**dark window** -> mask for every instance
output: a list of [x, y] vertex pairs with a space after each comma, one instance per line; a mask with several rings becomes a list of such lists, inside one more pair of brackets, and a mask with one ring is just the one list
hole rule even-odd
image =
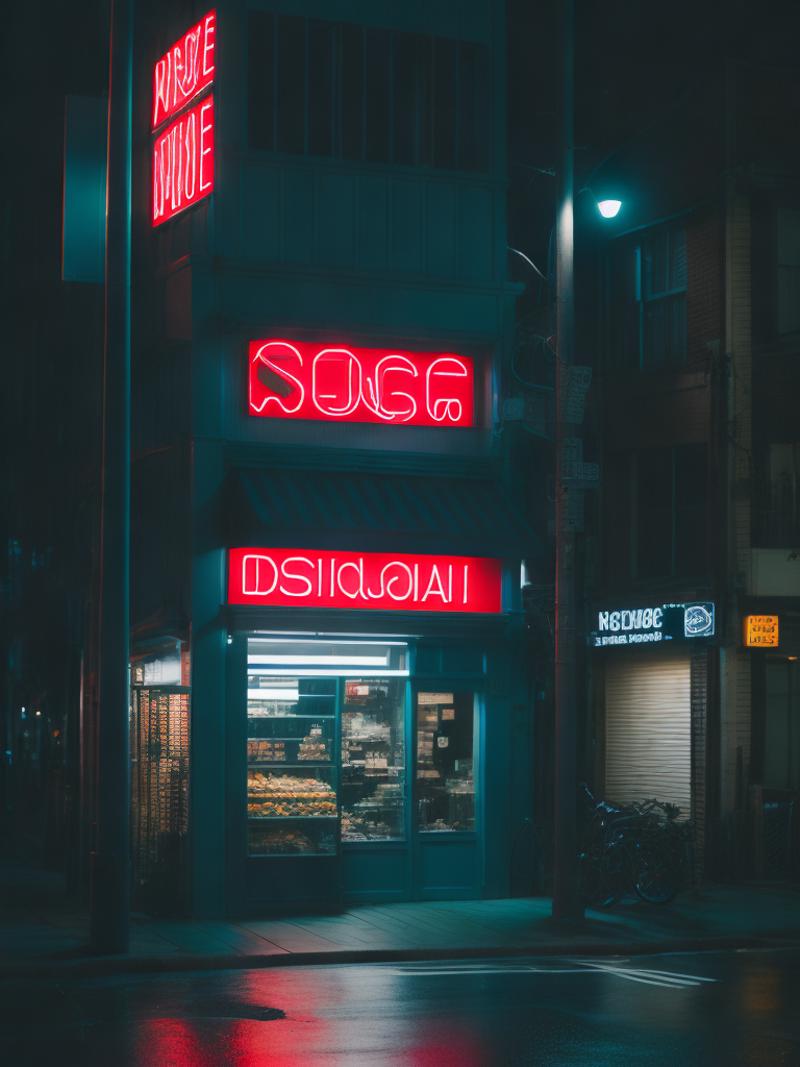
[[374, 29], [347, 23], [254, 13], [250, 17], [248, 89], [250, 145], [257, 149], [416, 166], [433, 166], [478, 171], [487, 169], [489, 157], [490, 102], [489, 53], [485, 46], [436, 38], [424, 34]]
[[642, 579], [676, 576], [698, 576], [704, 571], [706, 563], [706, 512], [707, 478], [705, 445], [681, 445], [675, 447], [643, 450], [636, 454], [635, 471], [635, 497], [636, 503], [635, 574]]
[[257, 13], [250, 16], [249, 34], [248, 107], [250, 144], [257, 149], [274, 150], [275, 74], [275, 20], [273, 15]]
[[464, 43], [459, 47], [460, 59], [458, 75], [458, 163], [461, 170], [478, 171], [486, 168], [488, 158], [489, 138], [488, 103], [490, 98], [488, 56], [487, 50], [476, 44]]
[[777, 331], [780, 336], [800, 331], [800, 209], [783, 207], [777, 210]]
[[306, 149], [305, 124], [306, 102], [306, 28], [304, 19], [294, 16], [277, 16], [277, 149], [282, 152], [303, 153]]
[[761, 506], [760, 539], [764, 547], [782, 547], [796, 544], [800, 538], [800, 443], [771, 443], [766, 453], [766, 469], [761, 480]]
[[436, 38], [434, 45], [433, 143], [433, 161], [435, 166], [452, 169], [456, 167], [456, 130], [453, 118], [456, 113], [456, 93], [457, 89], [456, 72], [457, 46], [455, 42]]
[[658, 369], [685, 362], [687, 351], [687, 331], [686, 308], [687, 273], [686, 236], [683, 227], [662, 227], [633, 244], [625, 245], [617, 252], [611, 278], [611, 292], [616, 309], [612, 341], [612, 364], [620, 368]]
[[642, 366], [655, 368], [682, 361], [686, 358], [686, 288], [687, 280], [685, 231], [681, 228], [659, 230], [644, 242], [642, 259], [643, 271], [642, 297], [643, 311]]
[[309, 94], [309, 152], [318, 155], [332, 155], [334, 146], [334, 68], [335, 34], [333, 24], [314, 20], [309, 22], [308, 30], [309, 40], [308, 50], [309, 62], [308, 78]]
[[356, 160], [362, 159], [364, 154], [363, 136], [364, 132], [364, 36], [360, 27], [345, 24], [341, 28], [341, 76], [340, 80], [341, 98], [341, 153], [344, 158]]
[[685, 445], [674, 448], [675, 477], [675, 509], [674, 564], [676, 574], [697, 575], [704, 571], [707, 557], [706, 526], [707, 476], [705, 447], [701, 445]]
[[389, 151], [392, 135], [391, 117], [392, 113], [393, 58], [389, 31], [378, 29], [367, 29], [365, 35], [365, 72], [366, 134], [365, 159], [376, 162], [388, 162], [390, 157]]
[[394, 62], [394, 162], [409, 165], [415, 163], [415, 106], [416, 62], [415, 35], [403, 33], [395, 35]]
[[672, 452], [668, 449], [654, 449], [640, 452], [637, 456], [636, 475], [637, 551], [637, 577], [650, 578], [672, 574], [672, 529], [673, 483]]

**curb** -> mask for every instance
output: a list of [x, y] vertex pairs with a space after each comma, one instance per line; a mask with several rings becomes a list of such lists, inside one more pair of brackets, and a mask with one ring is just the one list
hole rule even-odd
[[67, 977], [90, 977], [196, 971], [256, 969], [290, 967], [452, 960], [558, 956], [620, 956], [744, 949], [798, 947], [798, 938], [717, 936], [713, 937], [677, 938], [639, 942], [602, 942], [560, 941], [547, 944], [531, 944], [514, 947], [487, 947], [396, 949], [376, 950], [363, 949], [322, 952], [289, 952], [272, 954], [157, 957], [107, 956], [65, 960], [46, 958], [15, 964], [6, 962], [0, 963], [0, 980], [10, 978]]

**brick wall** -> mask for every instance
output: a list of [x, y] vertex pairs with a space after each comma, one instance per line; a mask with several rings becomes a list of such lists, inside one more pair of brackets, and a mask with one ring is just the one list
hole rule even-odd
[[687, 248], [687, 354], [690, 363], [700, 361], [707, 363], [711, 354], [721, 344], [724, 322], [724, 231], [721, 217], [715, 212], [688, 223], [686, 232]]

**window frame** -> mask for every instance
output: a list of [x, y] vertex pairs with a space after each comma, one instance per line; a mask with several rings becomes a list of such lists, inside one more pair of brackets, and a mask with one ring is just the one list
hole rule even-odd
[[[688, 263], [687, 226], [682, 221], [665, 223], [643, 230], [617, 250], [618, 259], [611, 264], [609, 297], [613, 312], [611, 316], [612, 331], [612, 362], [620, 369], [650, 373], [673, 370], [686, 364], [688, 357]], [[682, 346], [680, 352], [671, 352], [662, 362], [654, 363], [648, 342], [648, 311], [656, 307], [670, 307], [675, 305], [682, 300]], [[647, 249], [663, 236], [666, 240], [665, 288], [656, 290], [648, 283], [647, 268]], [[681, 285], [671, 284], [672, 265], [675, 236], [681, 233], [684, 249], [684, 279]], [[631, 312], [635, 317], [636, 340], [628, 347], [628, 316]], [[631, 288], [628, 271], [633, 273], [633, 283]]]
[[[651, 449], [645, 448], [632, 450], [630, 454], [630, 507], [631, 521], [630, 576], [636, 583], [678, 578], [702, 578], [708, 569], [709, 561], [708, 541], [709, 519], [707, 504], [703, 511], [702, 538], [703, 550], [699, 565], [688, 570], [683, 568], [679, 559], [679, 511], [686, 510], [678, 507], [681, 495], [678, 483], [679, 452], [683, 449], [695, 448], [698, 452], [698, 463], [702, 457], [702, 468], [705, 474], [704, 483], [708, 483], [708, 449], [705, 443], [692, 442], [674, 444]], [[639, 503], [642, 460], [649, 453], [660, 453], [669, 452], [670, 482], [669, 513], [669, 566], [667, 570], [642, 574], [640, 546], [643, 540], [640, 517]]]
[[[494, 58], [489, 43], [445, 36], [390, 27], [383, 31], [388, 35], [387, 134], [385, 159], [376, 159], [371, 153], [369, 110], [367, 100], [370, 68], [368, 54], [370, 34], [382, 28], [348, 21], [255, 10], [248, 11], [247, 87], [246, 145], [249, 153], [333, 161], [358, 166], [400, 167], [487, 177], [492, 170], [493, 114], [489, 101], [494, 97]], [[279, 148], [281, 103], [279, 20], [296, 20], [304, 36], [303, 151]], [[332, 44], [330, 60], [332, 85], [330, 153], [311, 152], [311, 120], [310, 35], [312, 26], [329, 28]], [[361, 59], [360, 146], [358, 155], [345, 151], [343, 132], [344, 71], [343, 66], [345, 30], [355, 30], [360, 40]], [[411, 63], [412, 79], [410, 89], [415, 101], [409, 129], [412, 140], [410, 160], [397, 161], [397, 54], [400, 46], [429, 55], [429, 82], [423, 87], [417, 64]], [[452, 159], [449, 165], [438, 164], [437, 125], [437, 56], [452, 53], [452, 93], [454, 102], [449, 139], [452, 143]], [[258, 96], [259, 79], [253, 63], [253, 50], [249, 42], [262, 34], [271, 41], [271, 86], [267, 101], [272, 110], [268, 122], [259, 117], [254, 105]], [[464, 72], [470, 68], [484, 75], [482, 83], [463, 88]], [[272, 20], [271, 29], [252, 31], [255, 20]], [[266, 129], [268, 143], [256, 143], [256, 130]], [[472, 130], [466, 130], [467, 110], [472, 117]]]

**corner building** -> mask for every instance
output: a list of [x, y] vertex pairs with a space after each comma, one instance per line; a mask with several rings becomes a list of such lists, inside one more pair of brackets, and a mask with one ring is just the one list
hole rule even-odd
[[[497, 422], [517, 291], [506, 279], [505, 30], [501, 5], [475, 0], [457, 5], [311, 2], [227, 3], [214, 8], [152, 5], [138, 29], [135, 183], [134, 626], [132, 724], [134, 842], [137, 896], [144, 907], [175, 907], [198, 916], [332, 909], [354, 902], [506, 896], [527, 879], [519, 845], [531, 817], [531, 726], [522, 637], [519, 564], [535, 552], [528, 502]], [[154, 70], [159, 63], [159, 99], [154, 106]]]

